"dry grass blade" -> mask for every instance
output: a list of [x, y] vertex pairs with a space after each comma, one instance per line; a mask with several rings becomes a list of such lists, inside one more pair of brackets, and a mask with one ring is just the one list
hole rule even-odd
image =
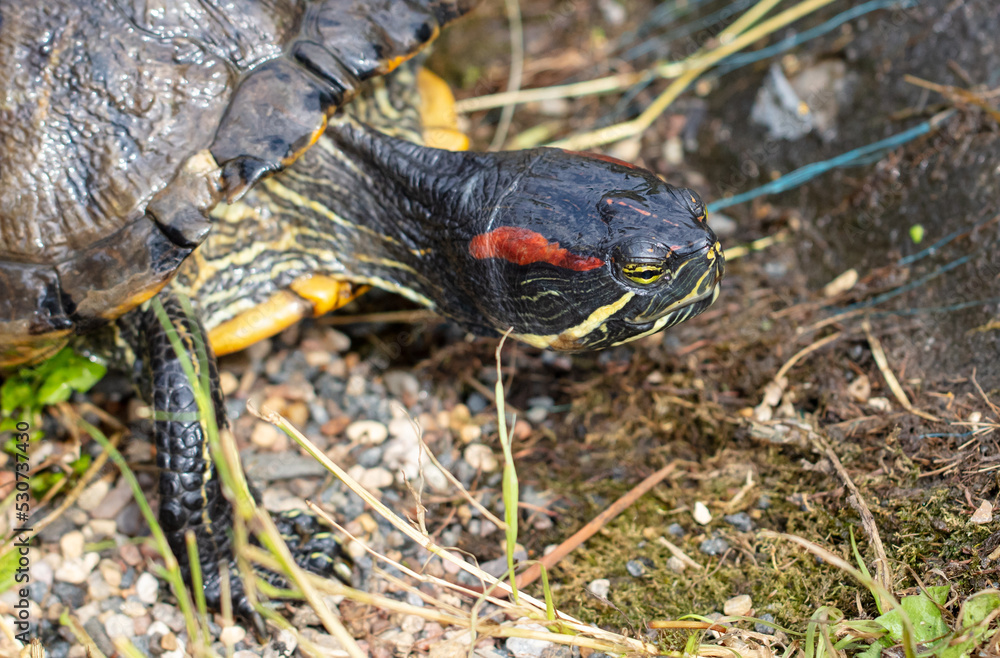
[[[523, 30], [519, 0], [505, 0], [505, 6], [510, 26], [511, 65], [508, 80], [508, 91], [515, 92], [519, 91], [522, 83], [524, 64], [524, 47]], [[488, 150], [493, 151], [500, 149], [506, 141], [516, 107], [516, 103], [508, 103], [503, 106], [495, 134]]]
[[889, 365], [888, 360], [879, 340], [872, 333], [870, 324], [866, 318], [862, 324], [863, 329], [869, 342], [873, 357], [886, 382], [894, 396], [903, 408], [910, 412], [927, 420], [935, 422], [942, 422], [938, 418], [913, 406]]
[[781, 381], [796, 364], [805, 357], [814, 352], [828, 345], [841, 337], [842, 332], [836, 332], [812, 343], [795, 354], [786, 362], [782, 366], [774, 377], [774, 381]]
[[762, 38], [828, 4], [834, 0], [805, 0], [785, 11], [753, 28], [745, 29], [778, 2], [776, 0], [761, 0], [758, 4], [718, 36], [721, 45], [699, 57], [693, 57], [682, 64], [683, 69], [678, 76], [654, 102], [635, 119], [571, 137], [549, 145], [574, 150], [584, 150], [637, 135], [646, 130], [694, 80], [716, 63]]

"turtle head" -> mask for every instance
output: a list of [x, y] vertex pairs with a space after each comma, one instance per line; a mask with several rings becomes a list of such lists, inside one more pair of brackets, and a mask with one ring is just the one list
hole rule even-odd
[[605, 348], [645, 336], [700, 314], [716, 300], [724, 270], [724, 259], [720, 244], [706, 221], [705, 206], [694, 191], [670, 186], [653, 173], [612, 158], [555, 149], [537, 149], [501, 161], [501, 165], [519, 168], [484, 222], [485, 229], [471, 238], [468, 249], [470, 259], [484, 268], [477, 280], [479, 311], [501, 333], [512, 327], [514, 336], [537, 347], [574, 351]]

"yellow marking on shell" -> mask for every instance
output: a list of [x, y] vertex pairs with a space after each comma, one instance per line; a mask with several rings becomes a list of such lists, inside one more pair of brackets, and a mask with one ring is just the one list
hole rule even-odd
[[0, 336], [0, 368], [14, 367], [43, 361], [53, 356], [66, 345], [72, 330], [66, 329], [39, 335], [13, 337], [9, 335]]
[[514, 335], [518, 340], [539, 348], [570, 349], [578, 348], [580, 339], [590, 334], [604, 324], [607, 319], [619, 311], [634, 297], [635, 293], [630, 291], [614, 302], [596, 309], [581, 323], [558, 334], [547, 335], [519, 334]]
[[327, 116], [322, 114], [320, 123], [309, 136], [305, 144], [284, 157], [281, 161], [282, 167], [289, 167], [306, 151], [316, 143], [326, 130], [327, 124]]
[[347, 281], [338, 280], [328, 276], [316, 274], [317, 275], [306, 275], [290, 283], [290, 289], [313, 304], [313, 317], [318, 317], [326, 314], [345, 305], [365, 292], [368, 288], [356, 286]]
[[103, 319], [114, 320], [120, 317], [129, 311], [144, 303], [160, 292], [170, 279], [154, 283], [149, 287], [139, 291], [133, 295], [124, 302], [102, 314]]
[[457, 151], [463, 151], [469, 149], [469, 139], [459, 128], [458, 115], [455, 109], [455, 98], [448, 84], [442, 78], [422, 67], [417, 73], [417, 84], [421, 100], [419, 109], [425, 145], [429, 147]]
[[241, 313], [216, 327], [209, 332], [209, 342], [217, 355], [223, 355], [241, 350], [253, 344], [278, 333], [310, 314], [312, 310], [310, 302], [289, 290], [281, 290], [270, 297], [267, 301]]

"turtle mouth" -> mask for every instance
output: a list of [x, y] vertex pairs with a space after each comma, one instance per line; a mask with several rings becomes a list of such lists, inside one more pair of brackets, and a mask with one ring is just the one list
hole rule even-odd
[[644, 325], [678, 313], [708, 299], [708, 303], [703, 305], [702, 310], [708, 307], [717, 299], [721, 289], [717, 281], [702, 290], [693, 292], [687, 296], [661, 309], [651, 312], [641, 313], [629, 318], [623, 318], [626, 323], [634, 325]]

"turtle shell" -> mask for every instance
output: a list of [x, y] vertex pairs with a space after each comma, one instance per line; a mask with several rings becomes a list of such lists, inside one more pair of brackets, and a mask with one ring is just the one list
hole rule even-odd
[[226, 3], [156, 0], [24, 0], [0, 5], [0, 365], [11, 365], [44, 357], [72, 335], [114, 319], [158, 293], [211, 228], [207, 213], [222, 199], [235, 200], [262, 177], [288, 166], [323, 133], [327, 117], [350, 99], [362, 81], [389, 72], [435, 37], [443, 25], [469, 10], [472, 0], [232, 0]]

